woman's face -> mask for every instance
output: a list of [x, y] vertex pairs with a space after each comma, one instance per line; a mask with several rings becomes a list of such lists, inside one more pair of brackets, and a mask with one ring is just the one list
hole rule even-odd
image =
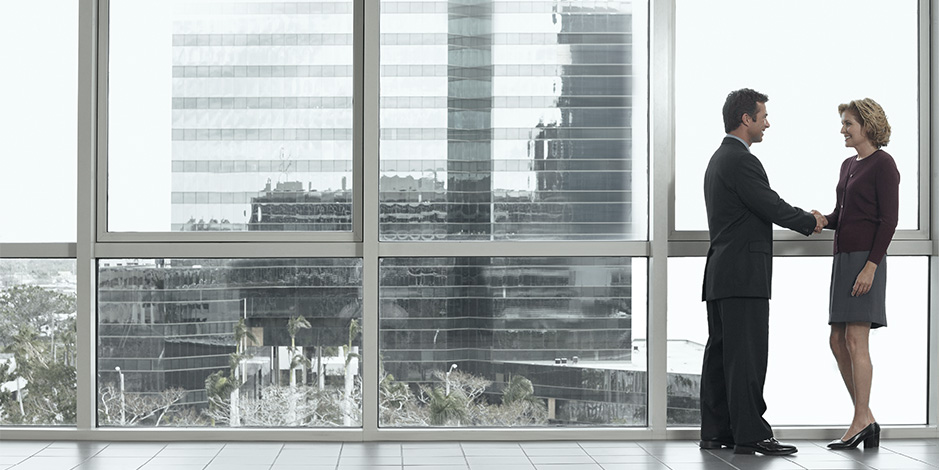
[[842, 115], [842, 125], [841, 132], [844, 137], [846, 147], [852, 147], [856, 148], [861, 145], [870, 143], [865, 131], [859, 123], [859, 121], [855, 115], [849, 111], [845, 111]]

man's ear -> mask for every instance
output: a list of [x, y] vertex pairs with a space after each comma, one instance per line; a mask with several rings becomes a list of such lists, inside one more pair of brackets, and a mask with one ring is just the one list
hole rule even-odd
[[748, 126], [753, 122], [748, 113], [744, 113], [741, 118], [741, 121], [740, 121], [743, 125]]

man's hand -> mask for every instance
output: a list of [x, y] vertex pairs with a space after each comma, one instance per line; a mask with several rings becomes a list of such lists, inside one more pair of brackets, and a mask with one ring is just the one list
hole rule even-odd
[[816, 210], [812, 210], [811, 213], [815, 216], [816, 220], [816, 226], [813, 233], [820, 233], [824, 227], [828, 226], [828, 221], [826, 217]]

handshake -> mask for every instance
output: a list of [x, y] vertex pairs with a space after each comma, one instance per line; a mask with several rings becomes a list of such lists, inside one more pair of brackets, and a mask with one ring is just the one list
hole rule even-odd
[[828, 221], [826, 217], [816, 210], [812, 210], [811, 212], [814, 216], [816, 220], [816, 226], [813, 233], [820, 233], [824, 227], [828, 225]]

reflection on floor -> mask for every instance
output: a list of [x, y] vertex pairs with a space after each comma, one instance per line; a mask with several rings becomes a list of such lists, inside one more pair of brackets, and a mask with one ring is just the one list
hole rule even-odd
[[701, 451], [693, 441], [487, 442], [302, 443], [246, 442], [177, 442], [167, 443], [0, 441], [0, 470], [93, 470], [382, 470], [702, 470], [861, 469], [902, 470], [939, 468], [939, 439], [891, 440], [884, 439], [876, 450], [829, 451], [821, 441], [785, 441], [799, 446], [799, 453], [785, 457], [734, 455], [731, 450]]

